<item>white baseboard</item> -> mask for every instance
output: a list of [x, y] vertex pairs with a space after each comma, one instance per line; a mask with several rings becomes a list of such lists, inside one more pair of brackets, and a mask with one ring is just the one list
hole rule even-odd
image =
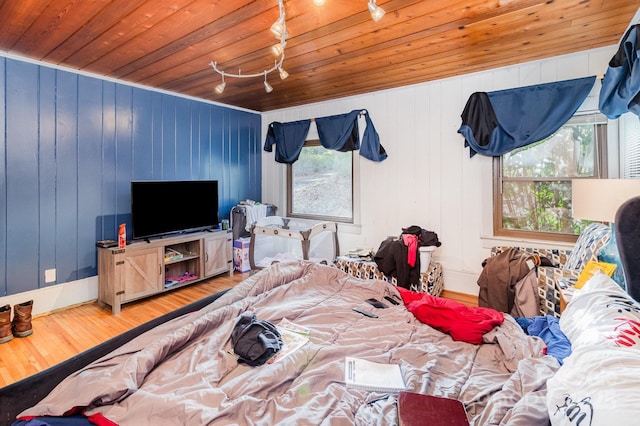
[[477, 296], [479, 292], [479, 286], [477, 285], [478, 275], [470, 273], [444, 269], [444, 288], [449, 291]]
[[83, 279], [55, 285], [4, 297], [0, 297], [0, 307], [8, 304], [12, 307], [16, 304], [34, 300], [32, 315], [39, 315], [98, 299], [98, 280], [97, 275]]

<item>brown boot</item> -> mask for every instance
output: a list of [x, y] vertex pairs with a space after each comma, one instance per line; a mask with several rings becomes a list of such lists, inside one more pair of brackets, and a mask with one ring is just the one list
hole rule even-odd
[[11, 307], [8, 303], [7, 305], [0, 307], [0, 343], [4, 343], [9, 341], [13, 339], [13, 336], [11, 328]]
[[17, 337], [27, 337], [33, 333], [31, 320], [32, 318], [32, 312], [33, 300], [15, 305], [14, 306], [14, 316], [12, 326], [13, 335]]

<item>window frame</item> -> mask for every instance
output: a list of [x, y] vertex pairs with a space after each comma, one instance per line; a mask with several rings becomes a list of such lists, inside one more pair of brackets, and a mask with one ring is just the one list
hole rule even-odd
[[[492, 163], [493, 183], [493, 236], [520, 239], [573, 243], [577, 241], [578, 235], [572, 234], [534, 231], [504, 229], [502, 225], [503, 219], [503, 206], [502, 191], [503, 183], [507, 181], [540, 182], [570, 181], [574, 179], [596, 179], [606, 177], [608, 173], [608, 127], [612, 125], [599, 111], [585, 111], [577, 113], [563, 125], [572, 124], [586, 124], [596, 121], [596, 117], [605, 122], [600, 124], [596, 123], [595, 135], [596, 145], [594, 153], [594, 176], [582, 178], [578, 177], [566, 178], [503, 178], [503, 156], [495, 156]], [[590, 121], [589, 117], [594, 117]]]
[[[343, 153], [351, 155], [351, 218], [327, 215], [320, 215], [293, 213], [293, 167], [295, 163], [291, 164], [287, 164], [286, 171], [286, 195], [287, 217], [325, 221], [329, 221], [347, 224], [356, 224], [357, 219], [356, 208], [358, 203], [357, 194], [356, 174], [358, 169], [357, 164], [357, 157], [354, 151], [346, 151]], [[303, 145], [303, 149], [310, 147], [322, 147], [319, 139], [308, 139]]]

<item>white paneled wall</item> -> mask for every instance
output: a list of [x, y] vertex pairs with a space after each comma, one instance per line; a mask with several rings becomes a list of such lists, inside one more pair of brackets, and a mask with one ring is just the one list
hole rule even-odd
[[[445, 271], [445, 289], [472, 294], [479, 293], [476, 281], [481, 269], [481, 261], [489, 255], [488, 248], [499, 240], [492, 239], [492, 181], [491, 158], [478, 155], [470, 159], [462, 137], [456, 132], [461, 123], [460, 116], [469, 96], [475, 91], [491, 91], [603, 74], [618, 46], [604, 48], [442, 80], [270, 112], [263, 113], [263, 141], [268, 123], [275, 121], [284, 122], [344, 113], [357, 109], [368, 109], [389, 157], [380, 164], [359, 158], [360, 216], [358, 226], [341, 226], [339, 236], [342, 253], [356, 247], [370, 247], [375, 250], [386, 236], [399, 234], [404, 226], [417, 225], [436, 232], [443, 245], [435, 251], [434, 259], [442, 263]], [[263, 202], [278, 205], [280, 215], [286, 214], [286, 167], [274, 161], [273, 153], [263, 152]]]

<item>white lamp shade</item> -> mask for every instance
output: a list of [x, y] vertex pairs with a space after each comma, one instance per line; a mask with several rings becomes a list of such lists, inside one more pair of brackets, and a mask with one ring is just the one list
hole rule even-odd
[[572, 182], [572, 218], [614, 223], [616, 212], [621, 205], [629, 199], [640, 195], [640, 179], [574, 179]]

